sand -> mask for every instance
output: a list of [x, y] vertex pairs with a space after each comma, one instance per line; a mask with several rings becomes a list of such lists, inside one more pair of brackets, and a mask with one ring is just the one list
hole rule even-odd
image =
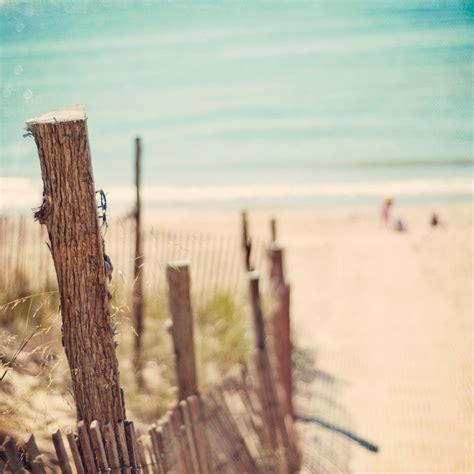
[[[297, 344], [316, 351], [318, 368], [345, 382], [340, 401], [349, 413], [355, 433], [379, 446], [380, 451], [374, 454], [355, 444], [352, 448], [350, 467], [353, 472], [375, 473], [390, 472], [472, 472], [472, 243], [472, 208], [468, 205], [449, 205], [437, 209], [446, 227], [430, 229], [428, 225], [431, 207], [396, 208], [395, 214], [404, 217], [409, 231], [403, 235], [381, 225], [376, 209], [336, 209], [266, 210], [250, 211], [251, 232], [268, 238], [268, 219], [272, 214], [278, 219], [279, 239], [286, 249], [287, 273], [292, 284], [292, 317]], [[239, 214], [234, 211], [181, 210], [155, 211], [152, 217], [167, 227], [232, 234], [239, 231]]]

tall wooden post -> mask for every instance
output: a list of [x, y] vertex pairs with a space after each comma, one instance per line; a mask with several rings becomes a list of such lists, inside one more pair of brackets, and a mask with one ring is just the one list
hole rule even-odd
[[270, 276], [273, 293], [276, 302], [276, 306], [272, 316], [273, 336], [278, 378], [284, 391], [284, 399], [285, 412], [293, 418], [294, 414], [292, 401], [293, 395], [292, 360], [292, 349], [290, 327], [290, 286], [285, 282], [283, 258], [284, 254], [282, 247], [274, 243], [270, 247], [269, 255], [270, 257]]
[[254, 325], [256, 346], [254, 355], [255, 359], [258, 393], [263, 413], [269, 445], [273, 450], [281, 447], [285, 450], [288, 472], [299, 472], [299, 452], [292, 420], [286, 411], [285, 403], [281, 400], [274, 380], [265, 338], [265, 328], [263, 314], [261, 308], [259, 289], [259, 276], [257, 272], [249, 272], [250, 284], [250, 295]]
[[280, 412], [280, 408], [272, 375], [266, 344], [264, 319], [261, 306], [259, 287], [259, 276], [258, 272], [249, 272], [249, 278], [250, 300], [252, 309], [255, 337], [255, 344], [254, 357], [256, 372], [256, 377], [259, 397], [262, 408], [262, 414], [265, 419], [266, 432], [268, 437], [269, 446], [273, 449], [277, 449], [281, 442], [280, 429], [283, 423], [283, 417]]
[[110, 316], [109, 297], [106, 279], [110, 269], [110, 260], [105, 254], [99, 225], [85, 113], [82, 106], [51, 112], [26, 122], [26, 128], [33, 136], [37, 146], [41, 167], [44, 190], [42, 204], [34, 217], [47, 227], [57, 277], [62, 319], [62, 341], [70, 367], [73, 392], [77, 409], [77, 418], [84, 421], [89, 425], [93, 420], [117, 422], [123, 419], [123, 410], [120, 393], [118, 365]]
[[293, 399], [292, 353], [291, 335], [290, 318], [290, 285], [284, 284], [277, 289], [277, 294], [278, 304], [272, 316], [274, 343], [278, 378], [284, 391], [284, 402], [285, 412], [294, 418]]
[[171, 330], [175, 355], [176, 371], [179, 393], [179, 400], [184, 400], [189, 396], [198, 394], [193, 328], [193, 318], [191, 305], [190, 290], [189, 261], [179, 261], [168, 265], [166, 270], [169, 287], [169, 306], [172, 319], [172, 328]]
[[135, 367], [137, 379], [137, 383], [139, 387], [143, 387], [142, 366], [142, 355], [143, 319], [143, 265], [144, 261], [142, 245], [141, 218], [141, 147], [141, 140], [137, 137], [135, 141], [135, 173], [136, 203], [134, 212], [135, 224], [135, 248], [133, 293], [132, 298], [134, 319], [135, 337]]

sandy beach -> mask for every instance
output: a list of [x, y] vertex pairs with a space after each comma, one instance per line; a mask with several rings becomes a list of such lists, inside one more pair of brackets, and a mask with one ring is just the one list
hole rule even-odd
[[[369, 473], [398, 472], [463, 473], [472, 472], [472, 398], [472, 209], [468, 204], [436, 207], [445, 227], [432, 229], [428, 225], [431, 207], [396, 208], [394, 215], [403, 217], [408, 226], [408, 233], [400, 234], [382, 225], [376, 209], [338, 209], [266, 210], [250, 211], [250, 227], [254, 235], [268, 238], [268, 222], [271, 215], [278, 219], [279, 239], [286, 249], [287, 272], [293, 288], [292, 310], [294, 329], [297, 344], [316, 351], [318, 368], [345, 382], [341, 402], [350, 415], [353, 431], [379, 446], [379, 453], [372, 453], [354, 444], [350, 464], [352, 472]], [[151, 217], [166, 227], [231, 234], [239, 231], [239, 213], [235, 211], [180, 210], [162, 210]]]
[[[292, 286], [292, 320], [295, 346], [315, 353], [316, 369], [338, 382], [334, 400], [343, 410], [344, 417], [334, 420], [339, 427], [377, 446], [380, 450], [375, 453], [337, 433], [331, 432], [329, 455], [336, 461], [343, 451], [342, 467], [328, 472], [380, 473], [471, 473], [473, 468], [471, 447], [472, 435], [472, 209], [468, 203], [436, 207], [443, 226], [435, 229], [429, 227], [429, 219], [433, 209], [427, 206], [395, 206], [394, 217], [402, 217], [408, 228], [407, 233], [399, 233], [381, 223], [377, 209], [351, 208], [333, 208], [249, 210], [250, 234], [259, 242], [269, 242], [271, 216], [278, 220], [278, 239], [286, 251], [286, 273]], [[218, 236], [231, 236], [237, 247], [240, 233], [240, 212], [236, 209], [179, 208], [145, 213], [145, 224], [156, 228]], [[11, 420], [11, 426], [23, 434], [30, 431], [43, 432], [39, 427], [69, 427], [73, 414], [59, 387], [43, 392], [29, 390], [25, 381], [16, 388], [18, 396], [25, 392], [20, 416]], [[114, 263], [119, 261], [118, 248], [112, 246], [114, 232], [119, 231], [115, 238], [120, 244], [121, 221], [112, 224], [106, 238]], [[309, 404], [323, 420], [332, 421], [330, 411], [317, 393]], [[165, 273], [162, 266], [151, 264], [154, 276]], [[317, 459], [327, 453], [313, 453]], [[209, 286], [208, 278], [204, 278], [202, 284]], [[321, 472], [310, 469], [305, 472]]]

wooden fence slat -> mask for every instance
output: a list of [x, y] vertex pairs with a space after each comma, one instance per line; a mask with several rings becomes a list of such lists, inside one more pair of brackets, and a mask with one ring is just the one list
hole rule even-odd
[[206, 397], [205, 401], [209, 408], [208, 416], [213, 427], [220, 435], [218, 440], [222, 448], [226, 453], [227, 458], [237, 470], [236, 472], [259, 472], [258, 468], [246, 444], [233, 420], [232, 416], [228, 417], [223, 408], [223, 402], [217, 399], [215, 395], [212, 393]]
[[206, 423], [208, 431], [211, 460], [211, 472], [223, 472], [237, 474], [242, 468], [239, 464], [237, 454], [234, 449], [233, 443], [228, 437], [228, 433], [221, 426], [217, 417], [216, 408], [206, 401]]
[[104, 438], [106, 452], [109, 465], [113, 472], [120, 472], [120, 462], [115, 434], [112, 422], [108, 422], [103, 425], [102, 429], [103, 433], [103, 440]]
[[59, 464], [62, 474], [73, 474], [70, 466], [69, 460], [64, 444], [61, 432], [58, 428], [58, 430], [52, 434], [52, 438], [53, 442], [56, 452]]
[[148, 464], [146, 457], [145, 450], [144, 439], [140, 432], [137, 429], [136, 436], [136, 442], [137, 454], [139, 466], [144, 473], [147, 474], [149, 473]]
[[153, 424], [149, 429], [148, 432], [149, 433], [152, 445], [152, 450], [155, 461], [157, 465], [158, 472], [163, 472], [163, 468], [161, 459], [162, 449], [162, 442], [159, 441], [158, 436], [157, 426]]
[[107, 471], [109, 468], [108, 462], [100, 429], [99, 423], [97, 420], [91, 421], [90, 430], [92, 445], [92, 447], [95, 457], [97, 465], [100, 471]]
[[159, 451], [160, 456], [159, 460], [160, 464], [160, 469], [163, 474], [167, 473], [168, 471], [167, 454], [165, 450], [165, 446], [162, 425], [158, 425], [156, 431], [156, 438], [157, 444]]
[[125, 429], [125, 425], [124, 421], [121, 421], [116, 424], [117, 444], [119, 453], [119, 457], [121, 462], [121, 466], [125, 469], [127, 473], [130, 472], [130, 459], [127, 446], [126, 436]]
[[84, 467], [85, 467], [88, 474], [96, 474], [96, 466], [89, 436], [88, 430], [84, 420], [82, 420], [77, 423], [77, 427], [83, 463]]
[[244, 439], [249, 452], [252, 458], [257, 459], [262, 453], [262, 448], [258, 434], [252, 419], [252, 412], [245, 407], [244, 403], [239, 390], [231, 388], [234, 381], [230, 380], [225, 384], [226, 388], [221, 387], [214, 390], [218, 396], [217, 399], [226, 417], [233, 421], [241, 437]]
[[134, 425], [133, 421], [127, 421], [127, 419], [124, 423], [125, 431], [126, 442], [130, 464], [131, 468], [138, 468], [138, 460], [135, 434]]
[[20, 456], [18, 452], [14, 441], [11, 437], [7, 436], [4, 442], [3, 447], [7, 460], [8, 464], [7, 465], [10, 469], [12, 473], [17, 474], [24, 473], [24, 471]]
[[210, 472], [209, 460], [210, 454], [209, 443], [204, 423], [204, 417], [200, 405], [200, 400], [195, 394], [187, 398], [189, 406], [190, 416], [192, 421], [192, 425], [196, 442], [200, 466], [202, 474], [209, 474]]
[[157, 431], [159, 435], [160, 431], [161, 431], [164, 448], [163, 451], [164, 455], [163, 457], [165, 469], [165, 472], [176, 472], [180, 474], [183, 472], [180, 461], [178, 457], [179, 453], [177, 449], [176, 442], [173, 432], [170, 419], [169, 413], [167, 413], [160, 422], [160, 426]]
[[200, 474], [201, 472], [199, 461], [197, 453], [196, 444], [189, 408], [187, 402], [183, 400], [179, 404], [179, 406], [187, 440], [193, 473]]
[[40, 455], [39, 449], [38, 449], [34, 435], [35, 434], [30, 434], [26, 442], [26, 448], [28, 455], [30, 461], [31, 461]]
[[84, 466], [82, 462], [81, 454], [79, 450], [79, 446], [78, 444], [79, 440], [77, 436], [71, 430], [66, 431], [66, 437], [68, 441], [73, 460], [77, 473], [78, 474], [85, 474], [85, 470]]
[[45, 470], [43, 462], [41, 458], [39, 458], [40, 454], [39, 450], [37, 446], [35, 438], [31, 433], [26, 442], [26, 448], [28, 455], [28, 459], [31, 465], [32, 472], [35, 474], [45, 474]]
[[237, 425], [234, 420], [233, 416], [227, 408], [227, 405], [217, 391], [210, 394], [210, 398], [213, 402], [217, 410], [216, 409], [220, 423], [231, 436], [234, 444], [234, 449], [239, 450], [239, 455], [247, 468], [256, 469], [257, 471], [257, 466], [247, 445]]
[[187, 442], [185, 433], [178, 408], [174, 408], [171, 413], [171, 422], [173, 429], [175, 437], [177, 448], [178, 446], [180, 464], [182, 464], [183, 472], [188, 473], [192, 473], [192, 467], [191, 460], [189, 456], [189, 451], [187, 446]]
[[[34, 459], [30, 463], [31, 468], [31, 472], [34, 474], [44, 474], [46, 473], [43, 460], [43, 455], [39, 455]], [[0, 471], [1, 473], [1, 468]]]
[[145, 438], [142, 438], [142, 443], [146, 461], [147, 459], [147, 464], [148, 472], [152, 474], [161, 474], [160, 471], [159, 466], [154, 457], [154, 453], [153, 448], [151, 445], [151, 438], [147, 435], [145, 435]]

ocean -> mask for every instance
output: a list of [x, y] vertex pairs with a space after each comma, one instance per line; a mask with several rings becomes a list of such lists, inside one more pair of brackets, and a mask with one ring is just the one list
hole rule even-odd
[[338, 1], [324, 2], [254, 1], [187, 2], [143, 1], [0, 1], [0, 56], [1, 78], [0, 101], [0, 204], [3, 212], [28, 211], [41, 200], [41, 178], [34, 139], [23, 136], [25, 119], [56, 109], [82, 103], [86, 109], [96, 186], [108, 193], [110, 205], [118, 209], [132, 205], [134, 138], [140, 136], [143, 143], [144, 205], [148, 208], [173, 205], [218, 206], [295, 206], [365, 204], [377, 203], [388, 193], [400, 202], [434, 202], [472, 200], [472, 62], [474, 2], [464, 1]]

